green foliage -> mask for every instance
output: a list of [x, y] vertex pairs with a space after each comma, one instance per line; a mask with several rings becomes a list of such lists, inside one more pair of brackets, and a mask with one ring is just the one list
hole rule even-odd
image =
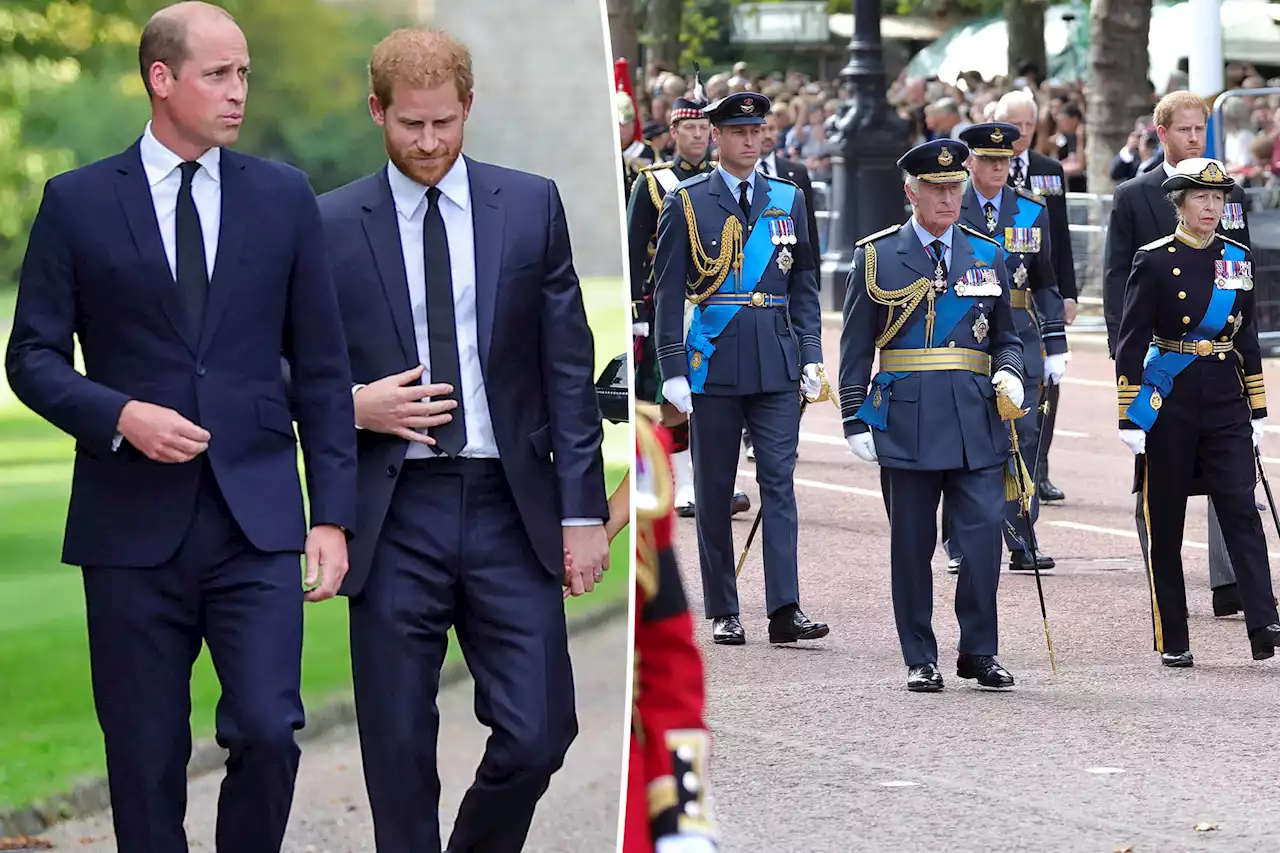
[[680, 68], [691, 68], [695, 63], [710, 64], [711, 60], [705, 53], [706, 45], [718, 39], [721, 34], [721, 19], [708, 8], [710, 4], [697, 0], [685, 0], [680, 38], [682, 49], [680, 59]]

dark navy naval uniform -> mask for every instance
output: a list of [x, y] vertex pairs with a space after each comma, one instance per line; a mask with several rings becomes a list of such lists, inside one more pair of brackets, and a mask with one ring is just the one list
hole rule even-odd
[[[1187, 495], [1206, 492], [1213, 500], [1236, 577], [1254, 659], [1270, 658], [1280, 637], [1264, 532], [1254, 501], [1255, 461], [1251, 423], [1267, 416], [1260, 349], [1255, 324], [1254, 273], [1252, 253], [1242, 244], [1217, 234], [1204, 241], [1179, 224], [1175, 233], [1143, 246], [1136, 254], [1126, 289], [1116, 354], [1120, 430], [1146, 430], [1145, 454], [1138, 457], [1138, 475], [1148, 543], [1147, 562], [1152, 599], [1154, 644], [1166, 666], [1192, 666], [1181, 554]], [[1206, 186], [1230, 190], [1234, 184], [1217, 161], [1198, 159], [1182, 162], [1164, 184], [1166, 191]]]
[[[794, 183], [751, 171], [744, 180], [731, 175], [721, 167], [686, 181], [665, 198], [659, 221], [655, 271], [656, 345], [663, 380], [686, 376], [692, 393], [691, 431], [699, 550], [706, 617], [713, 620], [713, 639], [726, 645], [743, 643], [735, 576], [735, 554], [730, 519], [730, 504], [739, 456], [739, 439], [745, 421], [756, 438], [757, 476], [762, 501], [764, 570], [771, 643], [824, 637], [828, 626], [810, 621], [800, 610], [797, 559], [798, 522], [793, 478], [799, 427], [802, 365], [822, 363], [818, 289], [813, 252], [810, 247], [804, 198]], [[770, 101], [757, 93], [737, 93], [705, 108], [713, 125], [762, 124]], [[694, 303], [686, 331], [685, 302]]]
[[[1037, 407], [1045, 392], [1044, 357], [1067, 353], [1063, 298], [1058, 290], [1052, 258], [1050, 224], [1045, 199], [1027, 190], [1018, 190], [1005, 185], [995, 199], [981, 198], [971, 183], [964, 193], [959, 222], [997, 241], [1006, 252], [1006, 265], [1010, 276], [1009, 298], [1024, 354], [1024, 407], [1029, 413], [1015, 421], [1021, 455], [1032, 475], [1043, 422]], [[960, 136], [976, 156], [1009, 157], [1013, 152], [1012, 144], [1020, 134], [1015, 126], [1002, 123], [985, 123], [968, 128]], [[1017, 500], [1006, 502], [1004, 540], [1010, 551], [1010, 569], [1032, 569], [1026, 534], [1026, 519]], [[1039, 496], [1034, 494], [1031, 505], [1031, 522], [1038, 520]], [[953, 561], [963, 556], [952, 541], [948, 540], [948, 551]], [[943, 507], [943, 533], [947, 536], [949, 515], [945, 500]], [[1040, 569], [1053, 568], [1053, 561], [1040, 554]]]
[[[1009, 302], [1005, 253], [996, 241], [964, 225], [953, 225], [939, 238], [928, 234], [914, 219], [859, 240], [846, 291], [840, 362], [840, 399], [846, 437], [872, 430], [890, 515], [892, 588], [895, 617], [910, 689], [933, 690], [943, 686], [936, 671], [937, 645], [931, 624], [933, 598], [930, 560], [938, 539], [936, 516], [939, 499], [945, 496], [950, 512], [951, 536], [964, 555], [954, 604], [961, 629], [959, 674], [990, 686], [1007, 686], [1013, 680], [994, 660], [998, 645], [996, 604], [1004, 501], [1003, 473], [1011, 452], [1008, 432], [997, 411], [992, 376], [1002, 368], [1022, 380], [1022, 346]], [[964, 181], [968, 148], [958, 141], [940, 140], [913, 148], [898, 164], [925, 182]], [[881, 372], [869, 375], [878, 348]]]

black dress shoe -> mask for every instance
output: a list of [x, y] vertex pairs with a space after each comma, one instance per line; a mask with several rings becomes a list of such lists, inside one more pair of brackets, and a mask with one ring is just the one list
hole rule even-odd
[[1037, 561], [1033, 562], [1029, 552], [1020, 550], [1012, 550], [1010, 554], [1008, 568], [1012, 571], [1035, 571], [1038, 562], [1039, 571], [1043, 572], [1053, 569], [1056, 564], [1053, 558], [1042, 554], [1037, 555]]
[[827, 636], [830, 628], [824, 623], [813, 621], [803, 613], [797, 605], [788, 605], [771, 615], [769, 621], [769, 642], [774, 644], [791, 643], [801, 640], [813, 640]]
[[739, 490], [734, 493], [731, 502], [731, 514], [736, 515], [748, 511], [751, 507], [751, 502], [749, 496], [744, 492]]
[[1241, 611], [1241, 604], [1237, 584], [1229, 584], [1213, 589], [1212, 594], [1213, 614], [1217, 617], [1231, 616]]
[[1185, 668], [1194, 666], [1193, 654], [1189, 651], [1184, 651], [1180, 652], [1165, 652], [1161, 654], [1161, 659], [1162, 665], [1172, 668]]
[[961, 557], [949, 557], [947, 565], [947, 572], [950, 574], [958, 574], [962, 559]]
[[1274, 623], [1249, 633], [1253, 660], [1264, 660], [1274, 656], [1276, 645], [1280, 643], [1280, 624]]
[[1046, 479], [1041, 481], [1038, 487], [1039, 497], [1042, 502], [1056, 502], [1065, 500], [1065, 494], [1047, 479]]
[[957, 660], [957, 676], [966, 679], [976, 679], [981, 686], [992, 688], [1002, 688], [1012, 686], [1014, 682], [1014, 677], [1000, 665], [993, 656], [985, 655], [960, 655]]
[[937, 692], [942, 690], [944, 686], [943, 679], [936, 665], [932, 663], [910, 666], [907, 681], [907, 689], [912, 692]]
[[740, 645], [745, 644], [745, 632], [737, 614], [713, 618], [712, 628], [713, 642], [717, 644], [728, 645]]

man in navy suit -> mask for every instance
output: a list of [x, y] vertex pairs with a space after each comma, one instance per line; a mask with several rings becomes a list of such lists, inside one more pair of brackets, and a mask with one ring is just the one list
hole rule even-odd
[[[217, 739], [230, 753], [219, 805], [216, 849], [230, 853], [278, 851], [289, 816], [299, 756], [293, 733], [305, 723], [299, 692], [303, 616], [299, 553], [307, 553], [307, 601], [333, 597], [347, 572], [347, 530], [354, 528], [356, 457], [348, 370], [336, 297], [323, 252], [317, 206], [305, 175], [289, 167], [226, 150], [237, 139], [246, 97], [249, 60], [243, 35], [229, 15], [217, 7], [189, 2], [157, 12], [142, 33], [139, 62], [152, 101], [152, 118], [141, 138], [121, 154], [56, 177], [47, 184], [26, 253], [6, 363], [11, 386], [20, 401], [76, 439], [75, 467], [62, 559], [83, 568], [95, 704], [104, 735], [116, 840], [121, 851], [185, 852], [186, 767], [191, 747], [189, 678], [202, 643], [207, 643], [223, 689], [217, 712]], [[309, 487], [310, 525], [304, 516], [293, 422], [280, 369], [281, 354], [289, 361]], [[82, 347], [86, 374], [74, 369], [74, 338]]]
[[561, 583], [579, 595], [599, 582], [607, 560], [601, 418], [594, 388], [594, 348], [572, 259], [564, 209], [553, 181], [462, 157], [463, 130], [474, 95], [469, 51], [442, 31], [398, 29], [373, 50], [370, 113], [383, 132], [389, 165], [321, 197], [320, 205], [349, 348], [359, 449], [358, 523], [366, 533], [353, 543], [352, 570], [343, 590], [350, 598], [354, 685], [364, 766], [379, 853], [439, 853], [436, 690], [452, 626], [475, 679], [477, 718], [493, 730], [474, 782], [463, 801], [447, 848], [455, 853], [497, 853], [522, 849], [538, 801], [578, 732]]

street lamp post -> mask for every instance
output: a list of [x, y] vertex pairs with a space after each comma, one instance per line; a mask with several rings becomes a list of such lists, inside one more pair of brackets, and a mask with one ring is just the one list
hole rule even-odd
[[833, 171], [832, 220], [822, 266], [823, 308], [839, 310], [843, 303], [845, 284], [854, 254], [854, 243], [863, 236], [904, 220], [905, 197], [901, 173], [895, 163], [907, 148], [907, 126], [889, 106], [880, 29], [880, 0], [855, 0], [855, 27], [849, 47], [850, 59], [840, 75], [852, 87], [852, 97], [830, 141]]

